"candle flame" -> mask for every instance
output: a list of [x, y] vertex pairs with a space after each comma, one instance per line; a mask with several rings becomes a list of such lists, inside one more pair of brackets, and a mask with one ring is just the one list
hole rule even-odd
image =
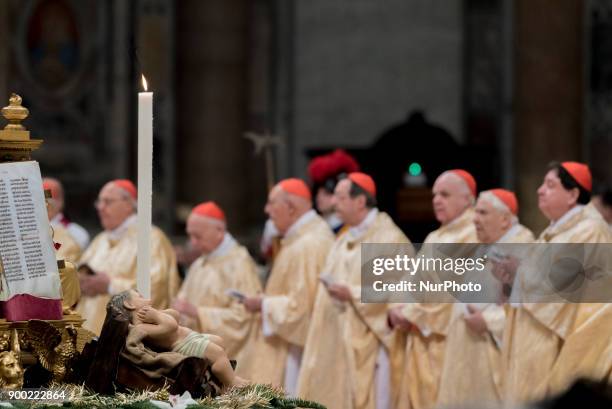
[[145, 93], [148, 90], [146, 78], [141, 73], [142, 83]]

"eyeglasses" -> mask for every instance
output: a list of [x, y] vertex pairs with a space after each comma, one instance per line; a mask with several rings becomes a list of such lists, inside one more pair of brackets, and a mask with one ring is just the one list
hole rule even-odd
[[111, 205], [116, 202], [120, 201], [127, 200], [126, 198], [99, 198], [94, 201], [94, 206], [95, 208], [99, 208], [103, 206], [107, 207]]

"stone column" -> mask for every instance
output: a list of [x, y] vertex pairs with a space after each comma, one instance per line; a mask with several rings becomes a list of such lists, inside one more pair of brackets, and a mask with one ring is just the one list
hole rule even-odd
[[581, 139], [583, 134], [583, 42], [584, 31], [583, 22], [584, 0], [560, 2], [552, 0], [516, 0], [514, 11], [515, 24], [514, 31], [515, 125], [514, 129], [515, 145], [515, 160], [517, 194], [520, 201], [522, 221], [537, 234], [548, 224], [538, 209], [536, 191], [543, 179], [547, 163], [553, 160], [581, 160], [583, 156]]
[[176, 79], [177, 200], [186, 207], [205, 200], [215, 200], [225, 209], [231, 229], [246, 224], [250, 205], [247, 182], [252, 160], [250, 143], [241, 136], [246, 129], [247, 91], [247, 42], [248, 2], [243, 0], [182, 0], [176, 3], [177, 57], [177, 72], [181, 73]]

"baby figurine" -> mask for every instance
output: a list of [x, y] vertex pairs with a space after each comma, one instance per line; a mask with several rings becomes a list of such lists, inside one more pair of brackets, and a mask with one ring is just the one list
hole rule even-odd
[[210, 334], [201, 334], [178, 324], [179, 313], [174, 309], [158, 310], [152, 307], [151, 300], [145, 298], [135, 290], [129, 290], [118, 294], [112, 298], [119, 298], [110, 302], [122, 302], [124, 308], [131, 313], [131, 323], [147, 334], [145, 341], [156, 349], [177, 352], [183, 355], [204, 358], [211, 362], [211, 371], [223, 385], [224, 389], [234, 386], [246, 385], [246, 381], [239, 377], [235, 376], [233, 369], [223, 347], [223, 341], [221, 337]]

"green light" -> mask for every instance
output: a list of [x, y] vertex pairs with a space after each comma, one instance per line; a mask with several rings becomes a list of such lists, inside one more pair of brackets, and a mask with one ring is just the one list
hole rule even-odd
[[419, 176], [422, 172], [422, 168], [420, 164], [415, 162], [414, 162], [410, 164], [408, 168], [408, 171], [411, 176]]

